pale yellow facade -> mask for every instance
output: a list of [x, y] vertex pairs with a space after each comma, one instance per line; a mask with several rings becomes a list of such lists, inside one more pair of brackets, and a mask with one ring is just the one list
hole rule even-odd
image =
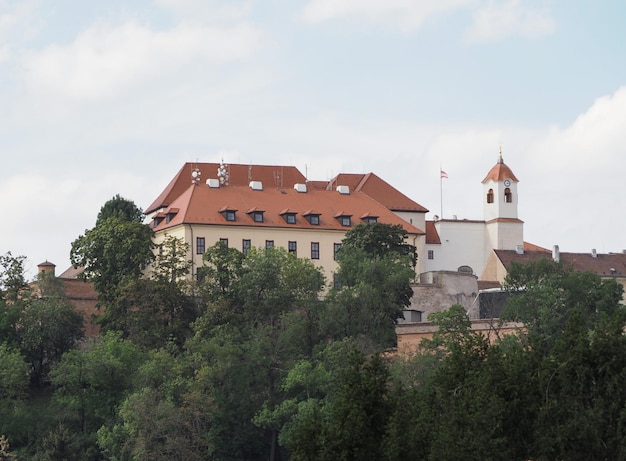
[[[309, 259], [319, 268], [323, 270], [328, 284], [332, 281], [333, 274], [337, 269], [337, 263], [335, 259], [335, 244], [340, 244], [345, 235], [345, 232], [323, 229], [318, 230], [289, 228], [258, 227], [226, 225], [222, 226], [214, 225], [185, 224], [166, 229], [157, 233], [154, 240], [157, 245], [163, 242], [165, 236], [171, 236], [182, 239], [190, 245], [188, 256], [188, 260], [192, 261], [192, 277], [195, 277], [198, 268], [203, 266], [203, 254], [198, 252], [197, 244], [199, 238], [204, 238], [205, 249], [209, 248], [222, 239], [228, 239], [228, 247], [243, 251], [243, 240], [250, 240], [251, 247], [265, 248], [268, 241], [273, 242], [273, 246], [289, 249], [289, 242], [296, 242], [296, 256]], [[318, 244], [319, 251], [318, 258], [312, 258], [312, 247], [313, 243]]]

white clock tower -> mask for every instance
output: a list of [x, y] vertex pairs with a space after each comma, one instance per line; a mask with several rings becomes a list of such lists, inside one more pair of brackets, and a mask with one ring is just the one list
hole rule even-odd
[[500, 150], [497, 163], [489, 172], [483, 181], [484, 218], [487, 228], [487, 246], [493, 249], [501, 249], [514, 250], [523, 245], [523, 222], [518, 217], [518, 180], [512, 171], [503, 161], [502, 153]]

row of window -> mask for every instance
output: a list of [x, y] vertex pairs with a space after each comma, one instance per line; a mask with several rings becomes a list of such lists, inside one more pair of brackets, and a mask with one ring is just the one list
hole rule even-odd
[[[254, 208], [256, 209], [249, 210], [247, 213], [255, 223], [263, 223], [265, 210], [261, 210]], [[303, 216], [310, 225], [320, 225], [320, 213], [310, 211], [303, 215]], [[287, 224], [296, 224], [297, 219], [296, 217], [297, 213], [293, 211], [287, 210], [280, 213], [280, 215]], [[220, 211], [225, 220], [233, 222], [236, 221], [236, 213], [238, 210], [224, 207]], [[351, 220], [352, 215], [341, 212], [334, 216], [340, 223], [342, 226], [349, 227], [352, 225]], [[361, 220], [366, 223], [376, 223], [378, 218], [379, 217], [368, 214], [361, 216]]]
[[[205, 237], [196, 237], [196, 254], [204, 254], [206, 250], [206, 241]], [[310, 259], [320, 259], [320, 246], [319, 242], [311, 242], [310, 253]], [[252, 246], [250, 239], [242, 239], [242, 254], [243, 252], [246, 256]], [[297, 241], [289, 241], [288, 244], [287, 249], [290, 254], [297, 256]], [[341, 247], [341, 243], [333, 243], [333, 259], [336, 260], [338, 251]], [[265, 248], [268, 249], [274, 247], [274, 240], [265, 240]], [[220, 238], [220, 242], [227, 246], [229, 245], [228, 238]]]
[[[512, 203], [512, 193], [510, 189], [511, 188], [505, 188], [504, 193], [504, 199], [505, 203]], [[494, 193], [493, 189], [489, 189], [488, 193], [487, 194], [487, 203], [494, 203]]]

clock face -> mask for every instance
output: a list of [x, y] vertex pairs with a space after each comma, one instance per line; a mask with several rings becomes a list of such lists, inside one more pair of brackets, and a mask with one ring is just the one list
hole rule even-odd
[[511, 180], [509, 179], [505, 179], [504, 182], [505, 187], [509, 187], [511, 184]]

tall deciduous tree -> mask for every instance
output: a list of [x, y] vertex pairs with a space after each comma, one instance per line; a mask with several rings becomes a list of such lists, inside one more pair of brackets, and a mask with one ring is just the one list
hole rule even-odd
[[198, 309], [190, 291], [190, 284], [185, 277], [189, 273], [190, 263], [186, 258], [188, 246], [180, 239], [168, 236], [161, 245], [150, 271], [150, 276], [132, 279], [118, 288], [115, 298], [100, 321], [104, 329], [122, 331], [126, 337], [145, 348], [156, 348], [164, 346], [168, 341], [174, 341], [181, 346], [190, 335], [191, 324], [196, 318]]
[[119, 404], [134, 390], [137, 370], [145, 358], [137, 346], [115, 333], [106, 333], [102, 338], [89, 344], [86, 349], [70, 351], [64, 355], [59, 365], [51, 372], [52, 382], [55, 387], [54, 401], [59, 403], [68, 411], [79, 432], [94, 433], [103, 424], [111, 424], [115, 420]]
[[[317, 327], [313, 326], [315, 311], [319, 304], [318, 294], [324, 284], [323, 275], [310, 261], [293, 257], [282, 248], [252, 249], [245, 258], [231, 258], [232, 254], [218, 247], [220, 258], [215, 266], [228, 265], [229, 277], [215, 285], [219, 306], [210, 310], [194, 324], [196, 334], [186, 345], [195, 357], [204, 357], [201, 367], [197, 372], [193, 388], [209, 393], [211, 405], [209, 419], [209, 452], [215, 459], [278, 459], [278, 428], [268, 420], [257, 426], [252, 423], [252, 418], [263, 406], [271, 412], [281, 399], [281, 383], [292, 364], [309, 354], [319, 335]], [[226, 434], [238, 434], [235, 438]]]
[[117, 193], [113, 198], [106, 202], [101, 208], [97, 216], [96, 227], [105, 221], [110, 218], [117, 218], [123, 221], [142, 223], [144, 216], [142, 209], [136, 206], [134, 202], [124, 198]]
[[92, 281], [99, 295], [101, 303], [108, 304], [115, 298], [117, 289], [124, 284], [139, 277], [143, 271], [154, 258], [152, 238], [152, 231], [148, 225], [142, 223], [137, 217], [141, 210], [125, 200], [115, 197], [102, 207], [96, 226], [77, 238], [72, 244], [70, 255], [71, 261], [74, 267], [83, 267], [82, 277], [87, 280]]
[[335, 285], [327, 297], [329, 328], [333, 337], [361, 337], [367, 343], [366, 350], [378, 350], [396, 345], [395, 322], [402, 314], [402, 310], [409, 305], [413, 292], [410, 284], [415, 274], [413, 269], [415, 250], [405, 243], [406, 233], [402, 227], [376, 223], [357, 225], [347, 233], [338, 254], [339, 269], [336, 274]]
[[527, 459], [619, 459], [626, 456], [625, 431], [626, 397], [619, 383], [626, 379], [626, 308], [620, 303], [624, 288], [612, 279], [603, 280], [591, 273], [580, 273], [548, 259], [522, 266], [517, 264], [511, 268], [505, 284], [511, 293], [504, 316], [510, 319], [523, 321], [528, 331], [520, 338], [533, 367], [525, 375], [531, 377], [537, 397], [534, 401], [534, 420]]

